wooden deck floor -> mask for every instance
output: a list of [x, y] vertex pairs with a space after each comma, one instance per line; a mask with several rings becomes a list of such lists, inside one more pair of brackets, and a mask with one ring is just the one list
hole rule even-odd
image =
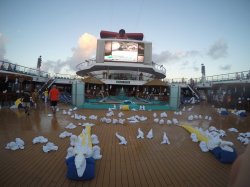
[[[49, 109], [41, 103], [38, 110], [32, 110], [30, 116], [26, 116], [23, 111], [15, 111], [8, 109], [0, 109], [0, 116], [0, 186], [106, 186], [110, 187], [115, 186], [119, 187], [126, 186], [203, 186], [227, 186], [231, 165], [222, 164], [215, 159], [211, 153], [202, 153], [199, 148], [198, 144], [191, 141], [189, 133], [180, 127], [155, 124], [153, 121], [152, 111], [124, 112], [126, 118], [136, 114], [147, 116], [149, 120], [137, 124], [113, 125], [101, 124], [99, 120], [87, 120], [96, 124], [92, 129], [92, 133], [98, 135], [100, 141], [101, 153], [104, 157], [96, 162], [96, 175], [94, 179], [90, 181], [71, 181], [66, 178], [66, 166], [65, 161], [66, 151], [69, 145], [69, 138], [60, 139], [59, 134], [64, 131], [66, 126], [71, 122], [75, 124], [80, 122], [67, 115], [63, 115], [61, 111], [57, 113], [56, 117], [48, 117]], [[250, 131], [250, 117], [242, 118], [232, 115], [222, 117], [217, 114], [214, 108], [204, 105], [199, 105], [194, 107], [193, 112], [186, 112], [181, 116], [175, 116], [182, 123], [186, 123], [187, 116], [191, 114], [208, 114], [213, 117], [213, 121], [197, 120], [190, 123], [195, 126], [201, 126], [205, 128], [212, 125], [225, 130], [231, 127], [235, 127], [241, 132]], [[60, 147], [57, 152], [43, 153], [41, 144], [32, 145], [32, 138], [41, 135], [46, 137]], [[17, 137], [22, 138], [26, 144], [24, 150], [11, 151], [5, 149], [5, 145], [9, 142], [14, 140]], [[146, 138], [142, 140], [136, 140], [137, 130], [139, 127], [146, 133], [153, 127], [154, 138], [150, 140]], [[237, 134], [228, 132], [225, 140], [233, 141], [239, 154], [243, 152], [245, 147], [236, 140]], [[78, 109], [75, 113], [87, 115], [95, 114], [102, 118], [107, 111], [101, 110], [88, 110]], [[115, 132], [118, 132], [127, 139], [128, 143], [126, 146], [119, 144], [118, 140], [115, 136]], [[171, 143], [170, 145], [161, 145], [162, 138], [164, 130], [167, 134]], [[82, 128], [78, 127], [70, 131], [77, 135], [81, 132]], [[174, 115], [172, 111], [167, 111], [170, 120]], [[67, 106], [58, 106], [61, 108], [70, 108]], [[115, 115], [119, 112], [115, 110]], [[156, 112], [160, 115], [160, 110]]]

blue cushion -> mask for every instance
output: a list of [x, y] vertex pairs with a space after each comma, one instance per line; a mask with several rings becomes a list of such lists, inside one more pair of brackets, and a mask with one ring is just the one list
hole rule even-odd
[[217, 161], [218, 160], [222, 163], [233, 163], [237, 157], [237, 152], [236, 154], [235, 148], [233, 152], [226, 151], [220, 148], [221, 147], [217, 147], [212, 150], [209, 151], [216, 157]]
[[67, 170], [67, 177], [72, 180], [89, 180], [94, 178], [95, 174], [95, 161], [93, 157], [87, 158], [86, 159], [86, 168], [82, 177], [78, 177], [77, 172], [75, 165], [75, 157], [73, 156], [67, 159], [66, 158]]
[[228, 111], [223, 110], [223, 112], [222, 110], [220, 114], [223, 115], [228, 115], [229, 114]]
[[238, 115], [241, 117], [246, 117], [247, 116], [246, 112], [242, 112]]
[[220, 160], [221, 156], [221, 151], [223, 150], [219, 147], [217, 147], [212, 150], [209, 151], [216, 157], [216, 159]]
[[237, 157], [237, 154], [235, 150], [232, 152], [227, 151], [223, 150], [222, 149], [220, 161], [223, 163], [233, 163]]

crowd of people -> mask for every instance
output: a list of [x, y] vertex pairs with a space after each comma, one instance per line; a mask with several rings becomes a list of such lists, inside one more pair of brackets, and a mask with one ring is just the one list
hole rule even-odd
[[[19, 109], [24, 109], [25, 114], [29, 115], [30, 113], [30, 109], [32, 108], [36, 109], [38, 106], [39, 102], [41, 102], [39, 98], [40, 98], [40, 96], [37, 89], [35, 88], [31, 93], [28, 91], [27, 90], [22, 92], [20, 97], [15, 101], [15, 106]], [[57, 105], [59, 98], [60, 93], [56, 86], [57, 85], [53, 85], [49, 92], [47, 88], [46, 89], [43, 93], [44, 101], [45, 104], [47, 104], [48, 100], [50, 101], [50, 105], [52, 113], [54, 114], [56, 113]]]

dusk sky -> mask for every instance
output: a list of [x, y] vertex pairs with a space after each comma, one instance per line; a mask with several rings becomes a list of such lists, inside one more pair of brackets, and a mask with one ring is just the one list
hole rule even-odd
[[244, 0], [147, 0], [131, 0], [127, 1], [101, 0], [0, 0], [0, 60], [6, 60], [10, 62], [29, 67], [36, 67], [37, 59], [41, 54], [43, 59], [42, 69], [46, 71], [53, 71], [57, 73], [75, 73], [75, 66], [87, 59], [95, 56], [96, 44], [96, 39], [100, 38], [100, 31], [105, 30], [118, 32], [121, 28], [133, 33], [138, 32], [144, 34], [144, 40], [152, 42], [153, 48], [153, 61], [164, 66], [167, 70], [167, 78], [200, 77], [202, 62], [206, 67], [206, 75], [213, 75], [250, 70], [250, 0]]

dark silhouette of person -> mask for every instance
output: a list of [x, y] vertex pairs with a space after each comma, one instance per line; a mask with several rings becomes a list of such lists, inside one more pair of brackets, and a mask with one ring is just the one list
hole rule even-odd
[[119, 32], [119, 34], [115, 37], [118, 39], [128, 39], [128, 38], [124, 29], [120, 29]]

